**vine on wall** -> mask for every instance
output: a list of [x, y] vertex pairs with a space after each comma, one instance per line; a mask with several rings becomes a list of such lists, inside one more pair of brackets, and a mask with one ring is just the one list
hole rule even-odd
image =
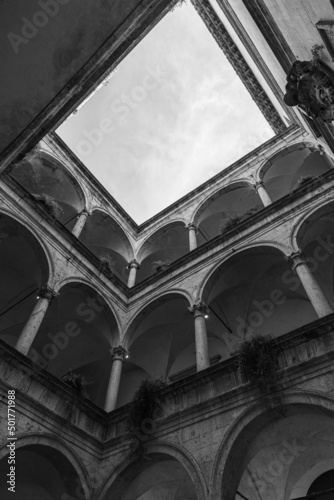
[[261, 335], [259, 334], [247, 340], [244, 340], [241, 346], [237, 352], [238, 356], [238, 366], [242, 379], [244, 383], [249, 383], [257, 388], [261, 394], [268, 401], [276, 406], [280, 405], [282, 401], [281, 393], [282, 389], [278, 372], [278, 357], [280, 353], [280, 349], [273, 338], [269, 335]]

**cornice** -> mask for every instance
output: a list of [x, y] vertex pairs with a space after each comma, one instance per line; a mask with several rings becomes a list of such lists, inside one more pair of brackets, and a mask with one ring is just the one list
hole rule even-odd
[[276, 134], [284, 131], [286, 126], [264, 90], [256, 78], [254, 74], [216, 13], [208, 0], [191, 0], [195, 8], [219, 46], [236, 72], [267, 121], [275, 132]]

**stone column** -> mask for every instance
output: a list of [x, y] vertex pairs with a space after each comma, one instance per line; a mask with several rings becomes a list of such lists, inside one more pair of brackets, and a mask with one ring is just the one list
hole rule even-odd
[[196, 357], [197, 371], [204, 370], [210, 366], [210, 362], [209, 355], [207, 334], [206, 327], [206, 322], [207, 310], [205, 304], [202, 302], [200, 302], [187, 309], [192, 313], [194, 317], [195, 337], [196, 353]]
[[267, 191], [264, 186], [263, 182], [261, 181], [262, 182], [257, 182], [254, 186], [254, 187], [258, 194], [264, 206], [265, 207], [270, 205], [271, 203], [272, 205], [272, 201]]
[[292, 269], [297, 273], [309, 299], [319, 317], [323, 317], [327, 315], [332, 314], [334, 311], [309, 268], [305, 257], [300, 251], [291, 255], [289, 259], [292, 264]]
[[51, 289], [47, 285], [38, 291], [38, 300], [35, 306], [16, 343], [15, 348], [20, 352], [25, 355], [27, 355], [32, 344], [35, 338], [41, 323], [45, 315], [49, 305], [57, 294]]
[[189, 251], [191, 251], [197, 248], [197, 226], [193, 223], [189, 223], [187, 226], [187, 227], [189, 234]]
[[86, 208], [79, 214], [78, 213], [78, 218], [76, 223], [73, 229], [72, 230], [72, 234], [78, 238], [79, 238], [80, 235], [86, 223], [89, 213]]
[[123, 360], [128, 357], [129, 353], [122, 345], [111, 349], [110, 352], [113, 359], [111, 372], [107, 391], [105, 403], [105, 412], [111, 412], [116, 408], [119, 389], [121, 377], [122, 367]]
[[137, 271], [140, 267], [139, 263], [134, 259], [133, 260], [129, 262], [128, 267], [130, 269], [127, 286], [130, 288], [132, 288], [135, 284]]

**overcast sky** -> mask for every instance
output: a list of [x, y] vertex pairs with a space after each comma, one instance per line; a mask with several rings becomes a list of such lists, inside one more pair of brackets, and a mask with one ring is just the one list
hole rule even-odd
[[137, 223], [143, 222], [273, 136], [273, 132], [196, 12], [191, 5], [185, 5], [168, 14], [122, 62], [106, 86], [101, 89], [57, 130], [60, 136]]

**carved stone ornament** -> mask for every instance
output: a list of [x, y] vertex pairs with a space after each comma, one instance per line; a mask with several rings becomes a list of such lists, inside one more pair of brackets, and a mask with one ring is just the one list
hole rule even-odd
[[38, 294], [38, 298], [46, 299], [47, 300], [48, 300], [50, 304], [52, 301], [58, 294], [48, 286], [46, 285], [39, 290]]
[[129, 356], [129, 352], [121, 345], [118, 346], [111, 349], [110, 348], [110, 353], [113, 359], [121, 359], [122, 361], [127, 357]]
[[187, 308], [188, 309], [192, 315], [197, 316], [199, 315], [204, 316], [208, 314], [207, 307], [205, 303], [201, 301], [199, 301], [192, 306]]
[[301, 265], [307, 265], [307, 261], [306, 257], [301, 251], [297, 251], [286, 257], [286, 261], [290, 263], [292, 270], [295, 271], [298, 266]]
[[313, 49], [314, 58], [310, 61], [295, 61], [292, 66], [290, 71], [287, 76], [286, 93], [284, 97], [284, 101], [289, 107], [297, 106], [312, 119], [318, 118], [322, 119], [325, 123], [331, 123], [334, 119], [334, 72], [324, 63], [319, 58], [319, 51], [321, 47], [317, 47]]
[[127, 268], [129, 269], [133, 268], [138, 269], [140, 269], [140, 264], [134, 259], [132, 260], [128, 263], [128, 264]]

